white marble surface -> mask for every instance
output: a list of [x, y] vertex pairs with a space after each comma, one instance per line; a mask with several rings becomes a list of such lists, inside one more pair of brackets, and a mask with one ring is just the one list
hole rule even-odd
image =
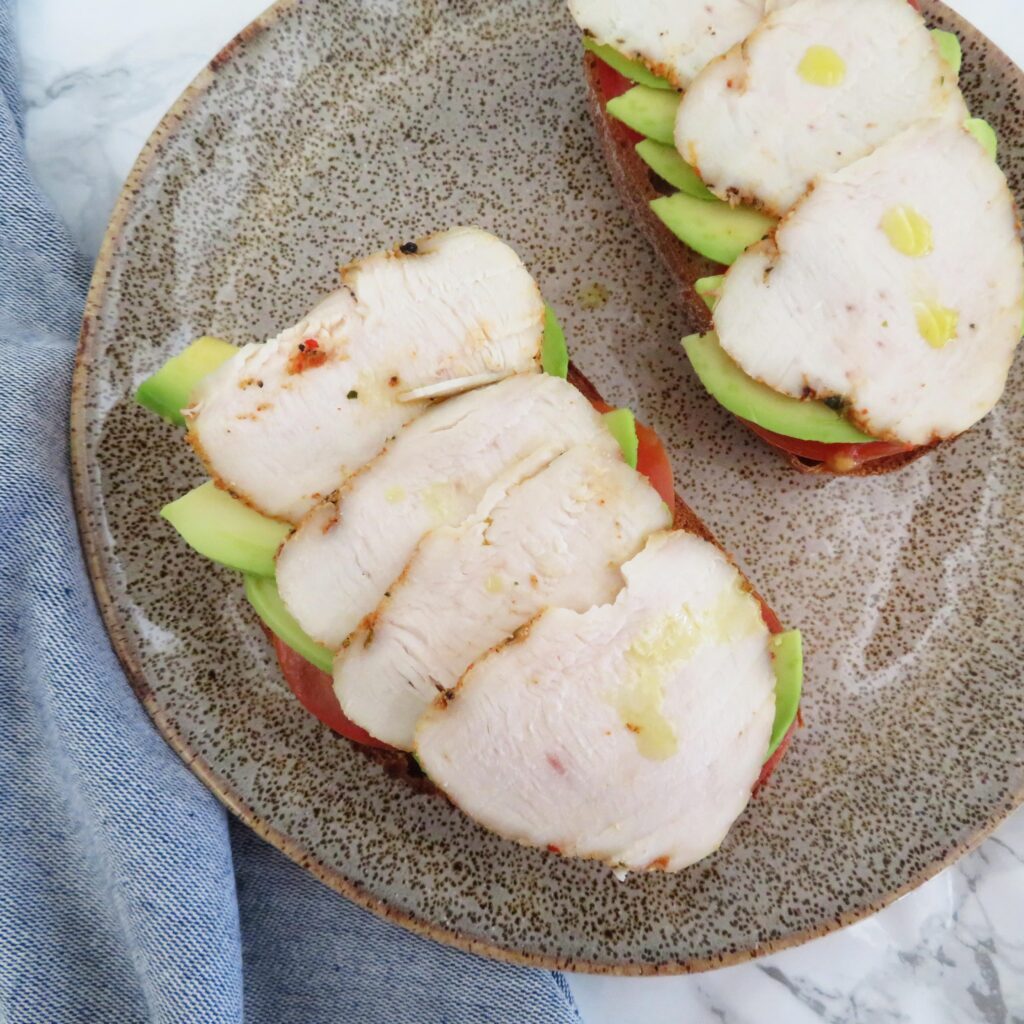
[[[873, 919], [813, 943], [757, 962], [696, 977], [641, 979], [573, 977], [571, 981], [586, 1024], [672, 1024], [718, 1022], [729, 1024], [828, 1022], [839, 1024], [982, 1022], [1024, 1024], [1024, 815], [1021, 811], [975, 853]], [[23, 55], [30, 155], [39, 178], [85, 251], [95, 253], [118, 190], [148, 132], [205, 61], [265, 5], [257, 0], [20, 0], [18, 24]], [[1024, 3], [1020, 0], [953, 0], [952, 4], [987, 33], [1024, 65]]]

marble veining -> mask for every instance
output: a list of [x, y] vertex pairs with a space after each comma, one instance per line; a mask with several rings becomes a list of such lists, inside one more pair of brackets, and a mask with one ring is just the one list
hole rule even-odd
[[836, 934], [758, 962], [695, 977], [643, 979], [586, 978], [572, 979], [585, 1022], [642, 1021], [657, 1024], [686, 1021], [756, 1024], [763, 1022], [850, 1024], [1017, 1024], [1024, 1019], [1024, 816], [1019, 812], [974, 853], [877, 916]]
[[[641, 979], [575, 976], [570, 979], [586, 1024], [683, 1021], [762, 1022], [977, 1022], [1024, 1024], [1024, 812], [1020, 812], [974, 853], [879, 915], [851, 928], [759, 962], [692, 977]], [[142, 142], [170, 103], [207, 59], [264, 6], [263, 0], [174, 0], [153, 0], [142, 6], [126, 0], [95, 0], [86, 6], [67, 0], [22, 0], [19, 15], [31, 159], [36, 173], [85, 252], [96, 253], [115, 196]], [[1024, 62], [1024, 11], [1015, 0], [961, 0], [952, 4], [1020, 62]]]

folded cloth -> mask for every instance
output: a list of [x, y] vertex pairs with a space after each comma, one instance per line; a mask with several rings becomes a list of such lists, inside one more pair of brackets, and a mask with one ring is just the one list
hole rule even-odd
[[68, 409], [71, 373], [89, 269], [26, 172], [9, 0], [0, 0], [0, 1020], [7, 1022], [209, 1022], [218, 1021], [317, 1022], [558, 1022], [579, 1020], [561, 976], [482, 960], [412, 935], [372, 916], [324, 887], [227, 815], [157, 735], [128, 685], [101, 625], [80, 553], [68, 478]]

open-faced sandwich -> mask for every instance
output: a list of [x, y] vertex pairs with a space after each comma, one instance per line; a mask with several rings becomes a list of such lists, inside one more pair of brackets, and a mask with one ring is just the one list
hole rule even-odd
[[569, 362], [561, 329], [514, 251], [486, 232], [462, 227], [409, 243], [343, 268], [341, 289], [278, 338], [239, 349], [219, 339], [201, 338], [140, 386], [139, 401], [181, 426], [212, 479], [164, 508], [163, 515], [197, 552], [243, 573], [245, 592], [273, 639], [284, 675], [301, 703], [339, 733], [361, 744], [394, 773], [435, 786], [479, 822], [502, 836], [568, 856], [598, 858], [618, 871], [680, 868], [712, 853], [786, 748], [797, 718], [802, 676], [800, 634], [787, 631], [672, 488], [671, 466], [657, 438], [626, 410], [610, 410]]
[[707, 392], [805, 472], [864, 474], [895, 470], [978, 423], [999, 401], [1020, 336], [1024, 301], [1024, 259], [1013, 198], [996, 158], [996, 135], [987, 123], [970, 117], [958, 85], [962, 49], [955, 34], [929, 30], [915, 6], [901, 0], [775, 0], [569, 0], [570, 10], [584, 34], [585, 66], [593, 115], [616, 184], [663, 259], [678, 278], [692, 321], [702, 332], [683, 341], [685, 350]]

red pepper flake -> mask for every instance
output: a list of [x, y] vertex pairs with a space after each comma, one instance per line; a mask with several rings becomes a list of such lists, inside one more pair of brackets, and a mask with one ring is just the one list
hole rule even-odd
[[557, 846], [553, 844], [548, 844], [547, 849], [550, 853], [561, 854], [561, 849]]
[[313, 339], [306, 339], [304, 343], [307, 350], [313, 351], [319, 348], [319, 344], [317, 340]]
[[287, 365], [287, 372], [292, 375], [301, 373], [305, 371], [322, 365], [328, 360], [329, 352], [321, 349], [314, 341], [315, 350], [311, 347], [309, 342], [299, 343], [298, 349], [290, 358]]

